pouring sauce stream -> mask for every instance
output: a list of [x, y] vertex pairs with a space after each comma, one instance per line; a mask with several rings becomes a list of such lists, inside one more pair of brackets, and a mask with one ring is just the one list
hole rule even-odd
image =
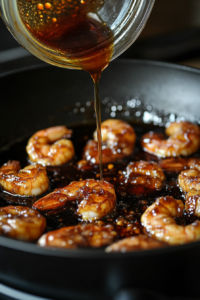
[[45, 46], [52, 61], [56, 61], [62, 67], [68, 67], [76, 69], [82, 69], [88, 72], [91, 76], [94, 82], [95, 108], [97, 129], [100, 175], [100, 180], [103, 181], [102, 162], [102, 150], [101, 127], [101, 114], [99, 94], [99, 80], [101, 76], [101, 72], [107, 67], [111, 59], [113, 51], [113, 37], [111, 29], [104, 24], [100, 19], [97, 13], [103, 2], [87, 0], [83, 0], [78, 3], [77, 1], [64, 1], [56, 0], [50, 4], [43, 0], [37, 1], [34, 5], [31, 1], [23, 0], [18, 1], [18, 7], [21, 18], [38, 47], [41, 44]]

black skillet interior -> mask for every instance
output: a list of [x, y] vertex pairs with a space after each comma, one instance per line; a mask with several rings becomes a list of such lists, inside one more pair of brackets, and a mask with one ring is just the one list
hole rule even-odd
[[[0, 74], [1, 98], [1, 111], [0, 126], [5, 129], [1, 133], [1, 146], [29, 132], [33, 132], [38, 129], [44, 128], [55, 124], [85, 122], [89, 120], [94, 120], [93, 114], [88, 115], [79, 111], [76, 116], [71, 110], [78, 101], [84, 107], [88, 101], [93, 101], [93, 85], [92, 81], [87, 73], [83, 71], [70, 70], [51, 67], [45, 64], [39, 67], [33, 66], [25, 71], [21, 72], [16, 71], [7, 76]], [[150, 104], [153, 108], [166, 113], [173, 113], [191, 119], [199, 119], [199, 71], [188, 67], [167, 64], [155, 62], [127, 60], [118, 60], [111, 63], [109, 67], [103, 72], [100, 84], [100, 96], [102, 100], [108, 97], [123, 103], [129, 99], [139, 99], [144, 103]], [[102, 109], [102, 119], [109, 117], [109, 113]], [[137, 115], [131, 113], [129, 117], [125, 116], [126, 119], [130, 119], [137, 118]]]
[[[198, 280], [197, 271], [200, 265], [199, 260], [200, 242], [165, 249], [123, 254], [107, 254], [97, 251], [86, 250], [67, 251], [40, 249], [33, 245], [0, 237], [0, 253], [2, 260], [0, 271], [0, 281], [16, 288], [36, 294], [57, 299], [95, 299], [114, 299], [122, 289], [131, 288], [147, 289], [170, 295], [199, 297]], [[23, 136], [52, 125], [85, 123], [94, 121], [94, 113], [92, 107], [85, 113], [84, 108], [93, 102], [93, 88], [92, 81], [87, 73], [40, 65], [40, 68], [32, 67], [20, 72], [0, 75], [1, 95], [2, 102], [0, 123], [1, 129], [1, 147]], [[148, 115], [155, 123], [157, 119], [153, 117], [157, 113], [167, 118], [162, 117], [163, 124], [168, 119], [172, 119], [177, 115], [192, 120], [200, 120], [199, 106], [200, 84], [200, 71], [186, 67], [145, 61], [118, 60], [112, 64], [103, 72], [100, 87], [100, 96], [103, 101], [102, 118], [107, 119], [113, 111], [105, 105], [108, 98], [111, 103], [127, 106], [127, 110], [115, 112], [115, 117], [139, 121], [145, 117], [146, 110], [152, 111]], [[133, 110], [126, 103], [133, 98], [136, 104]]]

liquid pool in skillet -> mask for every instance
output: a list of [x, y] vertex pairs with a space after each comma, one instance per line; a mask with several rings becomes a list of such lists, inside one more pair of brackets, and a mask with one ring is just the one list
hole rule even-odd
[[[126, 186], [120, 185], [117, 179], [124, 170], [130, 161], [144, 160], [157, 162], [160, 159], [155, 156], [147, 153], [142, 150], [140, 143], [141, 138], [143, 134], [151, 130], [159, 132], [164, 132], [164, 128], [142, 124], [131, 124], [134, 128], [137, 138], [135, 149], [131, 157], [122, 161], [123, 162], [103, 165], [103, 171], [104, 179], [112, 183], [115, 187], [117, 198], [116, 207], [114, 211], [102, 219], [94, 222], [95, 224], [100, 225], [112, 224], [117, 232], [119, 239], [130, 236], [138, 235], [144, 231], [140, 223], [140, 218], [143, 213], [155, 200], [159, 196], [170, 195], [177, 199], [181, 199], [184, 203], [184, 199], [177, 185], [177, 174], [165, 172], [166, 180], [161, 191], [139, 195], [134, 195], [130, 193]], [[98, 165], [94, 165], [91, 170], [80, 171], [77, 167], [77, 163], [82, 157], [82, 152], [87, 140], [92, 139], [92, 135], [95, 129], [95, 124], [90, 124], [86, 125], [81, 124], [69, 128], [73, 130], [72, 142], [73, 141], [76, 153], [76, 157], [72, 162], [60, 167], [47, 167], [47, 171], [50, 181], [50, 189], [48, 193], [57, 188], [63, 187], [67, 185], [72, 181], [77, 181], [90, 178], [99, 179], [99, 169]], [[77, 217], [76, 213], [77, 204], [74, 201], [56, 213], [52, 212], [43, 215], [47, 218], [47, 227], [46, 231], [54, 230], [62, 227], [86, 223]], [[0, 166], [9, 160], [19, 160], [23, 168], [28, 164], [28, 159], [25, 147], [29, 137], [13, 144], [0, 152]], [[33, 203], [42, 196], [29, 198], [17, 196], [13, 196], [2, 191], [0, 193], [0, 206], [15, 205], [23, 205], [31, 207]], [[184, 215], [182, 219], [177, 220], [178, 224], [187, 224], [194, 220], [189, 218]], [[200, 151], [193, 156], [200, 157]]]

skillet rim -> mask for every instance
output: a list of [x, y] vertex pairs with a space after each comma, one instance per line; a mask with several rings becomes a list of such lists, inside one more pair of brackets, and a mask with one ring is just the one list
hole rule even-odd
[[84, 258], [91, 259], [109, 259], [136, 257], [150, 256], [155, 256], [169, 254], [172, 252], [188, 251], [192, 248], [193, 250], [195, 247], [200, 248], [200, 241], [196, 241], [180, 245], [170, 245], [162, 248], [158, 248], [146, 250], [136, 250], [136, 251], [121, 253], [123, 252], [116, 252], [107, 253], [101, 249], [75, 249], [49, 248], [43, 248], [31, 243], [20, 241], [5, 237], [0, 237], [0, 247], [8, 248], [14, 250], [31, 254], [54, 257], [78, 258], [80, 259]]
[[[115, 64], [117, 63], [140, 64], [156, 66], [160, 66], [163, 67], [176, 69], [184, 71], [191, 72], [195, 73], [200, 74], [200, 69], [180, 64], [166, 62], [149, 60], [131, 59], [122, 58], [118, 58], [114, 61], [111, 61], [109, 65]], [[14, 70], [1, 73], [0, 76], [0, 78], [6, 77], [18, 73], [29, 71], [40, 68], [51, 67], [55, 67], [55, 66], [48, 64], [44, 62], [40, 62], [36, 61], [38, 62], [26, 67], [19, 67]], [[71, 70], [67, 68], [65, 68], [63, 69], [69, 70]], [[81, 70], [76, 70], [79, 71], [83, 71]]]
[[[2, 247], [23, 252], [41, 255], [57, 257], [77, 258], [104, 259], [110, 259], [134, 257], [158, 255], [164, 255], [167, 253], [185, 251], [195, 247], [200, 247], [200, 241], [196, 241], [185, 244], [179, 245], [169, 246], [161, 248], [145, 250], [138, 250], [130, 252], [120, 253], [122, 252], [116, 253], [115, 252], [107, 253], [101, 249], [73, 249], [49, 248], [43, 248], [31, 243], [21, 241], [1, 236], [0, 237], [0, 248]], [[176, 69], [183, 71], [200, 74], [200, 69], [179, 64], [156, 61], [149, 60], [129, 59], [118, 59], [110, 64], [114, 64], [119, 63], [126, 64], [124, 63], [133, 64], [148, 65], [167, 68]], [[0, 74], [0, 78], [2, 78], [14, 75], [14, 74], [49, 67], [55, 67], [43, 62], [36, 62], [38, 63], [25, 67], [19, 67], [12, 71], [4, 72]]]

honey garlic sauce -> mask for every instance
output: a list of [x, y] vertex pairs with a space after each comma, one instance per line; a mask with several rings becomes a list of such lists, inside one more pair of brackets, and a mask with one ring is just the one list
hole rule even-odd
[[50, 3], [45, 0], [28, 1], [26, 0], [17, 0], [19, 13], [26, 27], [37, 41], [46, 47], [52, 55], [59, 55], [55, 58], [60, 60], [60, 65], [86, 70], [90, 73], [95, 81], [101, 72], [108, 64], [111, 58], [113, 49], [113, 37], [111, 29], [106, 26], [99, 18], [97, 14], [98, 11], [104, 2], [100, 0], [93, 1], [89, 0], [73, 1], [69, 0], [65, 1], [59, 0], [55, 0]]
[[[157, 197], [166, 196], [172, 196], [176, 199], [181, 199], [184, 203], [184, 198], [177, 184], [177, 173], [169, 172], [164, 172], [166, 179], [164, 184], [161, 190], [156, 190], [149, 192], [142, 190], [140, 185], [135, 185], [133, 194], [129, 183], [120, 184], [120, 178], [125, 171], [128, 164], [132, 161], [144, 160], [157, 162], [159, 158], [143, 151], [140, 145], [141, 136], [150, 129], [160, 132], [160, 128], [148, 125], [148, 127], [142, 125], [133, 125], [137, 138], [135, 149], [133, 154], [120, 162], [103, 164], [103, 173], [104, 179], [114, 185], [117, 198], [116, 206], [114, 211], [100, 220], [91, 222], [92, 224], [104, 226], [110, 224], [118, 234], [118, 238], [133, 236], [143, 233], [143, 228], [140, 222], [141, 216], [148, 207], [153, 203]], [[82, 125], [72, 127], [73, 132], [72, 141], [74, 145], [76, 153], [76, 157], [72, 162], [60, 167], [47, 167], [47, 171], [49, 178], [51, 192], [58, 188], [63, 188], [72, 181], [84, 180], [90, 178], [97, 180], [100, 178], [98, 165], [92, 165], [86, 170], [82, 170], [77, 167], [77, 162], [81, 160], [83, 150], [87, 140], [91, 139], [96, 126], [80, 124]], [[56, 211], [43, 212], [47, 221], [47, 231], [55, 230], [63, 227], [81, 224], [87, 224], [77, 214], [78, 202], [74, 200], [69, 203], [65, 206]], [[28, 164], [25, 148], [28, 138], [22, 142], [17, 142], [6, 151], [2, 152], [0, 159], [1, 165], [10, 159], [15, 159], [20, 161], [23, 167]], [[1, 192], [0, 197], [0, 206], [6, 206], [10, 204], [23, 205], [31, 207], [33, 203], [41, 197], [34, 197], [33, 199], [11, 195]], [[189, 224], [194, 218], [184, 216], [178, 220], [178, 224]], [[200, 157], [199, 151], [194, 157]]]

